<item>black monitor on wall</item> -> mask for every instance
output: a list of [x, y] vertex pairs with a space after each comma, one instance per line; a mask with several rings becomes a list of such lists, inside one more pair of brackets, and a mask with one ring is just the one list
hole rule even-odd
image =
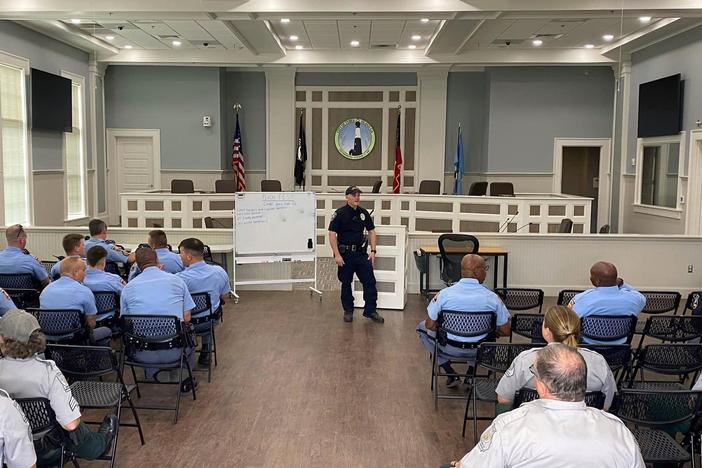
[[32, 68], [31, 73], [31, 120], [33, 129], [63, 132], [72, 132], [72, 83], [70, 79]]
[[638, 137], [641, 138], [672, 135], [678, 134], [682, 129], [683, 95], [683, 87], [684, 81], [681, 80], [681, 74], [677, 74], [642, 84], [639, 87], [638, 128]]

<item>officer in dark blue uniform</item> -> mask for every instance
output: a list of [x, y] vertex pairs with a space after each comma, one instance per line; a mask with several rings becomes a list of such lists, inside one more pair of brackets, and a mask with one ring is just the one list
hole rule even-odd
[[[379, 323], [384, 323], [384, 319], [376, 312], [377, 295], [376, 282], [373, 270], [373, 266], [375, 259], [377, 241], [374, 224], [368, 211], [359, 206], [361, 190], [355, 186], [351, 186], [346, 189], [345, 195], [347, 204], [336, 210], [332, 216], [329, 228], [329, 241], [338, 269], [338, 278], [341, 282], [341, 300], [344, 311], [344, 322], [352, 322], [354, 303], [351, 286], [354, 272], [363, 286], [364, 309], [363, 316]], [[364, 228], [368, 233], [371, 253], [367, 252], [367, 244], [364, 234]]]

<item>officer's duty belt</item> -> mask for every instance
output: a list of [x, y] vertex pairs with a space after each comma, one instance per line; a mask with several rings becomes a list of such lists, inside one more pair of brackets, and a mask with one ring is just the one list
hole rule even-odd
[[357, 252], [364, 251], [365, 253], [365, 249], [363, 245], [340, 245], [338, 246], [340, 254], [341, 253], [352, 252]]
[[456, 348], [465, 349], [473, 349], [478, 347], [480, 343], [478, 342], [462, 342], [449, 339], [446, 339], [446, 344]]

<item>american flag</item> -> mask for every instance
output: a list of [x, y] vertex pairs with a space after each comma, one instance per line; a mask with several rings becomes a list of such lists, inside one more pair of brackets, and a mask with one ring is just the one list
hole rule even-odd
[[241, 135], [238, 112], [236, 118], [236, 124], [235, 133], [232, 146], [232, 166], [234, 177], [237, 182], [237, 191], [240, 192], [246, 191], [245, 173], [243, 151], [241, 140]]
[[398, 112], [396, 131], [395, 161], [394, 167], [393, 180], [393, 193], [400, 193], [400, 189], [401, 185], [400, 181], [401, 173], [402, 162], [401, 145], [401, 136], [400, 132], [401, 124], [401, 116], [399, 110]]

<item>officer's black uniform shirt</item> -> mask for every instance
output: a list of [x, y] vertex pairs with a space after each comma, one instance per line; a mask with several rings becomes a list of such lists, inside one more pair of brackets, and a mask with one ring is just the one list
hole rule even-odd
[[361, 245], [364, 239], [363, 232], [364, 228], [369, 231], [374, 230], [375, 226], [368, 211], [361, 207], [354, 209], [346, 203], [344, 206], [336, 210], [332, 216], [328, 230], [337, 233], [337, 241], [339, 245]]

